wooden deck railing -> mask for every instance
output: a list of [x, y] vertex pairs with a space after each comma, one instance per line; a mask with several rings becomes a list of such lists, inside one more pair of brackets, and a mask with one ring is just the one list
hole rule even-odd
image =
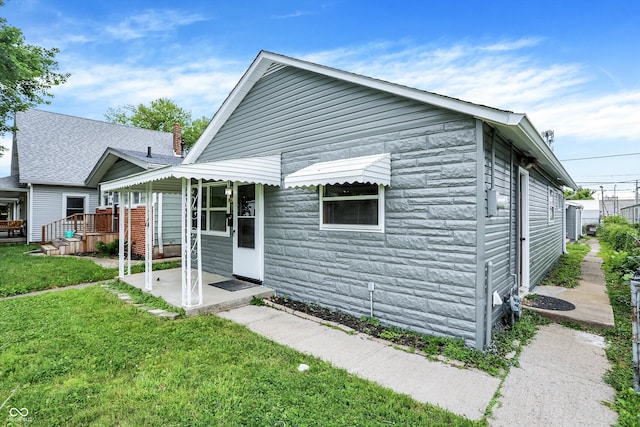
[[42, 226], [42, 245], [46, 243], [65, 236], [65, 232], [73, 231], [77, 238], [81, 236], [82, 240], [86, 240], [87, 233], [102, 233], [117, 232], [117, 223], [114, 227], [114, 215], [111, 213], [102, 213], [98, 214], [75, 214], [50, 223]]

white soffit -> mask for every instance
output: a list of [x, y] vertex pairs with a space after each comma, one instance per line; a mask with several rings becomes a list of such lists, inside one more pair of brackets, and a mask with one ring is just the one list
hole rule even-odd
[[153, 183], [153, 190], [159, 192], [168, 192], [181, 193], [181, 178], [194, 179], [200, 179], [210, 181], [224, 181], [241, 182], [280, 186], [281, 182], [281, 176], [280, 155], [271, 156], [243, 158], [210, 162], [179, 165], [159, 168], [101, 184], [101, 190], [110, 191], [126, 189], [133, 191], [142, 191], [148, 182]]
[[285, 177], [285, 188], [301, 187], [336, 184], [353, 183], [355, 182], [376, 184], [390, 186], [390, 170], [391, 168], [390, 153], [381, 154], [344, 159], [317, 163], [304, 168], [293, 173]]

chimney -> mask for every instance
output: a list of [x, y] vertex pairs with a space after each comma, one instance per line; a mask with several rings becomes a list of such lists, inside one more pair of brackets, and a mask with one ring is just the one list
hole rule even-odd
[[148, 146], [147, 149], [147, 156], [145, 157], [149, 158], [152, 158], [151, 150], [151, 146]]
[[182, 138], [181, 125], [177, 123], [173, 125], [173, 150], [175, 155], [177, 156], [181, 156], [182, 154]]

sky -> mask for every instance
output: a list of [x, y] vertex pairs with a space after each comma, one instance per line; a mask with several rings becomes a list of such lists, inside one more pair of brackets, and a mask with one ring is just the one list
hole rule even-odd
[[[467, 0], [445, 1], [273, 0], [256, 1], [72, 0], [6, 0], [0, 11], [0, 16], [22, 30], [27, 44], [58, 48], [59, 71], [72, 74], [67, 83], [53, 89], [51, 103], [38, 109], [104, 121], [106, 110], [129, 104], [144, 104], [161, 97], [169, 98], [196, 117], [212, 117], [261, 49], [517, 113], [526, 113], [539, 131], [554, 130], [553, 151], [579, 186], [618, 196], [634, 190], [636, 180], [640, 180], [640, 2], [633, 0], [551, 0], [529, 1]], [[0, 177], [10, 174], [9, 152], [0, 161]], [[5, 135], [0, 144], [10, 146], [10, 135]]]

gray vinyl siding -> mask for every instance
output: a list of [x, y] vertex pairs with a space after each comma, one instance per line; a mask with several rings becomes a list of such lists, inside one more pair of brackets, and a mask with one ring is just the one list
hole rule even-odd
[[[494, 178], [494, 187], [500, 195], [508, 197], [509, 203], [508, 209], [499, 209], [497, 216], [487, 217], [485, 221], [484, 242], [485, 262], [493, 262], [493, 282], [489, 285], [503, 297], [509, 293], [509, 289], [516, 284], [517, 235], [516, 225], [518, 164], [512, 164], [513, 158], [510, 145], [497, 135], [493, 141], [493, 145], [495, 153]], [[492, 155], [492, 135], [485, 129], [484, 142], [485, 165], [484, 178], [484, 183], [487, 190], [491, 189]], [[501, 314], [501, 306], [494, 308], [493, 312], [494, 322]], [[485, 215], [488, 215], [486, 203], [485, 197]]]
[[374, 315], [384, 323], [396, 325], [432, 335], [462, 337], [469, 346], [474, 346], [476, 341], [477, 199], [475, 120], [469, 119], [382, 134], [371, 137], [284, 152], [282, 156], [282, 173], [286, 175], [313, 163], [366, 154], [391, 152], [391, 185], [385, 189], [385, 233], [319, 230], [319, 190], [307, 188], [284, 189], [265, 187], [265, 285], [299, 300], [317, 303], [359, 316], [370, 314], [367, 282], [374, 281]]
[[137, 173], [144, 171], [144, 169], [134, 164], [120, 158], [116, 163], [114, 163], [100, 181], [105, 182], [125, 177]]
[[33, 185], [32, 215], [31, 223], [29, 227], [31, 231], [31, 242], [40, 242], [42, 235], [42, 226], [65, 217], [63, 210], [63, 194], [76, 195], [86, 195], [85, 213], [93, 213], [98, 205], [98, 199], [96, 190], [83, 187], [71, 187], [51, 186]]
[[201, 246], [202, 266], [203, 270], [212, 273], [219, 274], [224, 276], [231, 277], [233, 273], [233, 251], [232, 238], [207, 235], [201, 235]]
[[[181, 195], [167, 193], [162, 195], [162, 214], [163, 218], [162, 229], [163, 244], [168, 245], [181, 244]], [[158, 244], [158, 228], [157, 226], [153, 228], [155, 233], [154, 242]], [[154, 212], [156, 224], [157, 224], [157, 220], [158, 210]]]
[[439, 123], [461, 118], [459, 114], [433, 107], [386, 93], [295, 68], [285, 67], [264, 77], [257, 82], [200, 156], [197, 162], [261, 155], [279, 154], [290, 150], [329, 145], [345, 141], [351, 141], [352, 149], [364, 155], [372, 153], [365, 144], [358, 143], [357, 139], [371, 137], [380, 134], [420, 127], [433, 123]]
[[556, 215], [554, 221], [550, 223], [548, 207], [549, 188], [553, 188], [556, 192], [561, 190], [554, 186], [536, 170], [532, 170], [529, 181], [530, 185], [530, 220], [530, 287], [533, 288], [557, 262], [562, 253], [563, 227], [563, 221], [564, 209], [556, 207]]

